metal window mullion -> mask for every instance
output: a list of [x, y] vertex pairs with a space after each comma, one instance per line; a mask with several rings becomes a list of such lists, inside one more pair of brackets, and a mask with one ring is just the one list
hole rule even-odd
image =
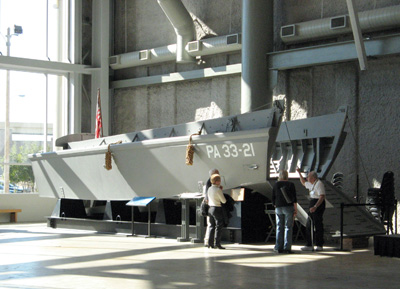
[[47, 152], [47, 147], [48, 121], [48, 86], [49, 88], [48, 74], [45, 74], [46, 81], [46, 85], [45, 102], [45, 111], [44, 128], [44, 139], [43, 148], [43, 152]]
[[75, 63], [74, 59], [73, 58], [76, 52], [72, 51], [75, 44], [73, 37], [71, 26], [73, 22], [71, 19], [71, 18], [75, 16], [71, 13], [73, 8], [72, 5], [73, 5], [72, 1], [68, 0], [67, 11], [67, 33], [68, 37], [67, 58], [70, 64], [71, 63]]
[[49, 0], [47, 0], [46, 3], [47, 3], [46, 8], [46, 57], [49, 61], [50, 60], [49, 55]]

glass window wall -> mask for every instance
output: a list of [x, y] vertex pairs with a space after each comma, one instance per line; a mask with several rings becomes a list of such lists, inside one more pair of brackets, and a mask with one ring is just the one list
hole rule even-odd
[[69, 1], [51, 0], [0, 0], [0, 32], [3, 39], [0, 44], [0, 51], [3, 55], [7, 55], [7, 46], [6, 46], [8, 31], [11, 36], [10, 42], [11, 44], [9, 54], [10, 56], [54, 61], [67, 61], [66, 57], [62, 57], [67, 53], [62, 53], [68, 36], [68, 29], [64, 29], [68, 23], [64, 6]]
[[[66, 130], [67, 121], [65, 104], [67, 97], [67, 80], [66, 76], [24, 72], [0, 70], [0, 193], [31, 193], [36, 191], [32, 169], [28, 158], [28, 154], [40, 152], [53, 151], [53, 146], [56, 136], [62, 135]], [[0, 0], [0, 51], [3, 56], [7, 56], [55, 61], [65, 61], [66, 49], [65, 40], [68, 22], [64, 6], [68, 1], [56, 0]]]

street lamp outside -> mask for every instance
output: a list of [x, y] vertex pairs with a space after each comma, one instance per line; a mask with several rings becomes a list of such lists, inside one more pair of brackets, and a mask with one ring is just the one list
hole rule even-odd
[[[9, 182], [10, 170], [10, 143], [11, 139], [10, 130], [10, 118], [9, 114], [10, 110], [10, 72], [11, 71], [7, 70], [6, 79], [6, 92], [5, 115], [5, 136], [4, 159], [4, 193], [9, 193], [9, 188], [10, 180]], [[14, 25], [14, 33], [12, 34], [9, 26], [7, 30], [6, 40], [7, 52], [7, 56], [10, 56], [11, 36], [17, 36], [23, 33], [22, 27], [20, 26]]]

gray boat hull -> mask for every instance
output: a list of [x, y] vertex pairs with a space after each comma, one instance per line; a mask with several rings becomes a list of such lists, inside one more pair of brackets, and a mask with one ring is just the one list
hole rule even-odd
[[32, 165], [40, 195], [48, 197], [93, 200], [128, 200], [138, 196], [154, 196], [158, 198], [167, 198], [184, 193], [199, 191], [198, 183], [208, 179], [208, 171], [212, 168], [218, 168], [223, 174], [223, 185], [228, 189], [245, 186], [256, 183], [266, 183], [269, 169], [269, 149], [273, 146], [278, 132], [277, 128], [193, 136], [192, 143], [195, 148], [193, 162], [191, 166], [185, 164], [186, 147], [188, 143], [188, 137], [176, 137], [168, 139], [159, 139], [130, 143], [126, 143], [110, 146], [113, 157], [112, 169], [107, 171], [104, 167], [107, 146], [95, 148], [70, 150], [41, 154], [31, 156]]
[[[143, 131], [97, 139], [69, 142], [67, 137], [58, 140], [58, 145], [63, 146], [65, 150], [48, 153], [29, 155], [40, 196], [50, 197], [89, 200], [129, 200], [136, 196], [145, 197], [168, 198], [185, 193], [201, 193], [200, 185], [208, 179], [209, 170], [217, 167], [222, 175], [222, 185], [227, 189], [246, 186], [250, 184], [261, 183], [266, 184], [269, 171], [269, 161], [279, 129], [283, 108], [277, 103], [273, 108], [257, 112], [178, 125], [170, 127]], [[186, 152], [190, 136], [194, 147], [193, 165], [186, 165]], [[109, 146], [112, 156], [112, 170], [105, 170], [105, 156]], [[123, 143], [113, 144], [119, 141]]]

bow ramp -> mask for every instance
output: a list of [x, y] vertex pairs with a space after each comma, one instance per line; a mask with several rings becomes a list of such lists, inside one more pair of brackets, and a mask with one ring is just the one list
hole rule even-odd
[[[295, 167], [299, 167], [303, 172], [316, 171], [319, 177], [325, 185], [327, 203], [324, 215], [324, 222], [325, 234], [333, 236], [337, 236], [340, 232], [341, 203], [348, 204], [355, 204], [355, 202], [346, 194], [335, 186], [330, 182], [325, 180], [333, 163], [338, 155], [346, 137], [346, 133], [344, 129], [347, 116], [347, 108], [341, 107], [335, 114], [327, 115], [305, 119], [286, 122], [282, 122], [277, 138], [271, 160], [271, 167], [270, 182], [274, 183], [278, 176], [279, 169], [285, 169], [289, 171], [289, 179], [295, 183], [297, 192], [299, 211], [298, 219], [304, 226], [306, 223], [308, 208], [308, 191], [301, 184]], [[344, 224], [343, 230], [344, 236], [354, 237], [357, 236], [368, 236], [385, 233], [384, 226], [371, 215], [364, 206], [350, 206], [344, 208], [343, 222]]]

